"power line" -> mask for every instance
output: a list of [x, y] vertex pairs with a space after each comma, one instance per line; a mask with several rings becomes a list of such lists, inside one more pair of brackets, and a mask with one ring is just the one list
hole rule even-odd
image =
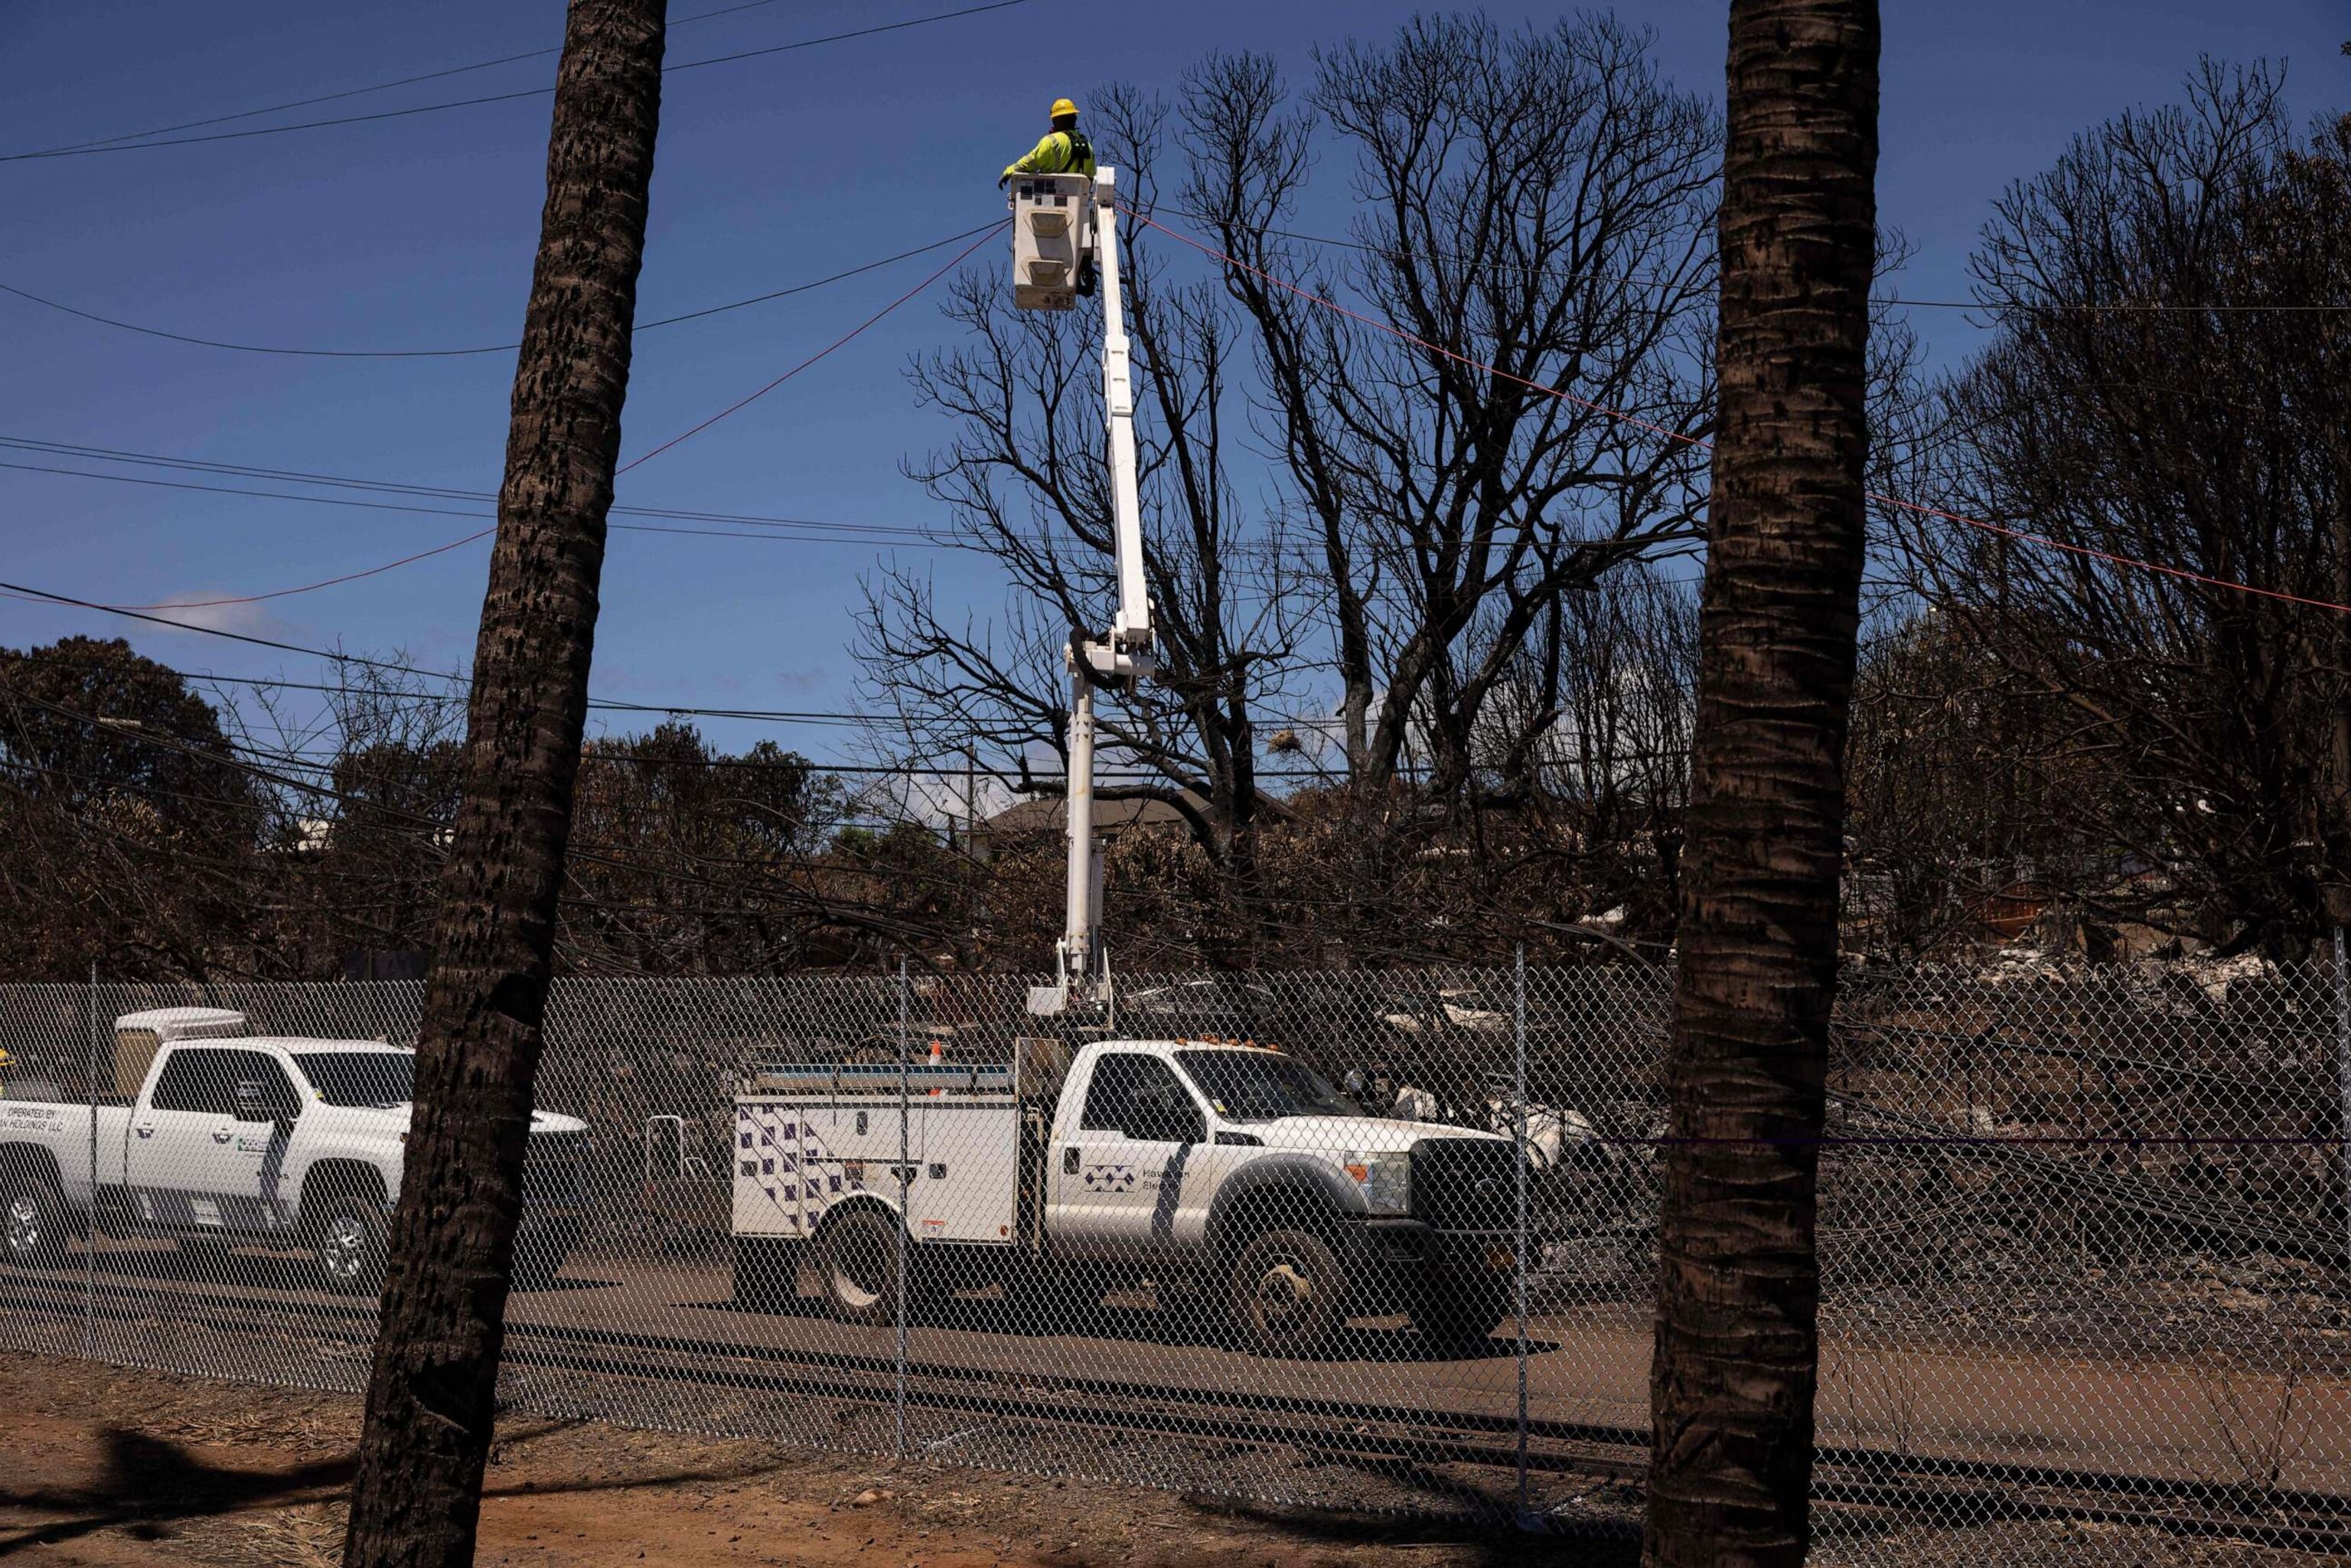
[[[871, 721], [871, 714], [837, 710], [793, 710], [721, 708], [684, 705], [639, 704], [591, 697], [588, 706], [594, 710], [782, 722], [863, 725]], [[172, 675], [189, 682], [425, 700], [423, 695], [398, 688], [372, 687], [186, 670], [150, 661]], [[869, 776], [953, 779], [967, 769], [964, 761], [954, 759], [932, 766], [912, 764], [862, 765], [809, 762], [808, 766], [824, 772]], [[1585, 756], [1530, 759], [1531, 767], [1565, 768], [1627, 762], [1675, 760], [1687, 755], [1684, 749], [1614, 750]], [[413, 674], [452, 684], [463, 684], [464, 676], [281, 643], [266, 644], [336, 661]], [[1285, 780], [1331, 780], [1343, 776], [1332, 769], [1255, 769], [1254, 778]], [[992, 781], [1034, 779], [1036, 769], [1013, 768], [977, 768], [968, 770]], [[127, 613], [116, 609], [0, 582], [0, 587], [83, 607]], [[1328, 721], [1313, 716], [1267, 713], [1267, 722], [1311, 725]], [[609, 761], [645, 766], [674, 765], [664, 759], [603, 755]], [[179, 629], [212, 632], [213, 629], [166, 622]], [[290, 760], [306, 755], [293, 750], [273, 754]], [[242, 641], [263, 641], [228, 632], [213, 633]], [[725, 766], [764, 767], [769, 764], [734, 762]], [[1156, 773], [1136, 773], [1132, 779], [1155, 779]]]
[[[956, 548], [934, 530], [913, 526], [762, 517], [725, 514], [698, 516], [683, 510], [615, 507], [610, 511], [632, 516], [676, 516], [684, 520], [738, 525], [729, 528], [693, 528], [645, 524], [607, 523], [610, 529], [778, 543], [850, 543], [876, 540], [915, 548]], [[429, 507], [142, 477], [0, 460], [0, 469], [183, 491], [415, 515], [495, 519], [496, 510]], [[439, 548], [448, 549], [487, 535], [476, 533]], [[759, 528], [772, 531], [747, 532], [742, 528]], [[183, 602], [162, 608], [189, 608]]]
[[[764, 385], [674, 436], [620, 465], [615, 475], [624, 474], [678, 445], [737, 412], [827, 358], [927, 289], [960, 264], [1005, 225], [1005, 219], [985, 226], [972, 244], [931, 275], [829, 344], [797, 363]], [[496, 531], [493, 528], [375, 566], [294, 587], [256, 594], [226, 596], [171, 605], [119, 606], [123, 610], [196, 609], [259, 602], [302, 594], [379, 575], [480, 539]], [[708, 530], [645, 528], [642, 530], [695, 535]], [[131, 479], [127, 482], [171, 486], [181, 482]], [[329, 504], [374, 506], [379, 504], [337, 500]], [[405, 509], [381, 506], [379, 509]], [[179, 487], [203, 488], [188, 484]]]
[[[282, 469], [0, 435], [0, 448], [120, 464], [429, 498], [496, 502], [496, 492]], [[926, 542], [937, 539], [935, 529], [914, 524], [884, 524], [615, 504], [611, 514], [779, 529], [809, 529]], [[168, 481], [142, 481], [166, 487], [251, 497], [362, 506], [370, 505], [325, 497]], [[1, 467], [121, 483], [143, 483], [133, 476], [0, 462]], [[491, 512], [386, 505], [380, 509], [451, 517], [489, 517]]]
[[[559, 54], [559, 47], [529, 50], [357, 88], [203, 119], [162, 126], [15, 155], [22, 159], [97, 149], [109, 143], [135, 141], [353, 98]], [[674, 20], [666, 25], [672, 29], [775, 4], [778, 0], [747, 0], [744, 3]]]
[[930, 287], [979, 248], [990, 235], [1008, 224], [1008, 218], [988, 226], [974, 243], [926, 278], [830, 344], [798, 363], [761, 387], [676, 435], [619, 465], [615, 476], [624, 474], [676, 446], [750, 404], [836, 351]]
[[[297, 131], [392, 120], [435, 112], [552, 95], [555, 89], [550, 86], [362, 114], [294, 122], [283, 125], [154, 140], [110, 139], [102, 141], [0, 156], [0, 162], [85, 156], [256, 138]], [[664, 65], [664, 74], [796, 51], [987, 13], [1026, 4], [1029, 0], [994, 0], [987, 4], [768, 47]], [[255, 110], [220, 118], [216, 122], [274, 110]], [[546, 49], [534, 54], [558, 53]]]
[[[117, 329], [189, 345], [257, 355], [355, 360], [463, 358], [508, 352], [519, 348], [519, 341], [457, 348], [405, 350], [347, 350], [263, 345], [217, 340], [132, 323], [58, 301], [0, 280], [0, 291], [59, 312]], [[632, 331], [640, 332], [691, 321], [804, 293], [941, 248], [1000, 225], [992, 224], [963, 232], [803, 284], [636, 324]]]

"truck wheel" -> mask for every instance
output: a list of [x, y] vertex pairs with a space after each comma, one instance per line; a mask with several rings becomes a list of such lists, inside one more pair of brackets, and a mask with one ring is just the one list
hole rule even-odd
[[897, 1248], [901, 1238], [896, 1220], [874, 1208], [859, 1208], [843, 1215], [828, 1227], [818, 1241], [818, 1264], [831, 1313], [838, 1321], [869, 1327], [894, 1323], [898, 1313]]
[[387, 1229], [378, 1205], [358, 1197], [339, 1195], [326, 1202], [315, 1228], [313, 1246], [319, 1277], [327, 1291], [348, 1293], [371, 1293], [381, 1290], [384, 1280], [387, 1250]]
[[1409, 1312], [1417, 1332], [1428, 1345], [1457, 1359], [1483, 1353], [1496, 1329], [1516, 1317], [1511, 1281], [1440, 1277], [1424, 1283], [1416, 1293]]
[[62, 1203], [53, 1184], [41, 1177], [24, 1174], [12, 1174], [0, 1182], [0, 1221], [5, 1221], [5, 1255], [8, 1262], [23, 1268], [43, 1268], [56, 1265], [64, 1256], [65, 1232]]
[[1242, 1249], [1234, 1261], [1229, 1283], [1232, 1315], [1248, 1345], [1261, 1355], [1307, 1358], [1327, 1350], [1338, 1336], [1347, 1318], [1347, 1281], [1339, 1258], [1322, 1239], [1302, 1229], [1281, 1228], [1261, 1234]]

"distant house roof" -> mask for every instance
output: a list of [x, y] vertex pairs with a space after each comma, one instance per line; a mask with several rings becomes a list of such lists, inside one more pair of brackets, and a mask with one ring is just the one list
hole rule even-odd
[[[1056, 797], [1024, 800], [978, 823], [980, 834], [1008, 834], [1062, 831], [1066, 821], [1065, 800]], [[1186, 820], [1175, 805], [1160, 800], [1115, 799], [1096, 800], [1093, 811], [1098, 831], [1109, 832], [1137, 825], [1186, 827]], [[1207, 803], [1195, 793], [1187, 797], [1204, 810]]]
[[[1123, 798], [1096, 800], [1094, 810], [1097, 831], [1108, 837], [1136, 827], [1189, 831], [1187, 821], [1176, 806], [1164, 800]], [[1032, 833], [1061, 833], [1066, 821], [1065, 800], [1058, 796], [1026, 800], [979, 821], [974, 836], [981, 841], [992, 837]], [[1290, 814], [1288, 808], [1271, 798], [1260, 794], [1257, 810], [1264, 820], [1285, 821]], [[1204, 814], [1209, 810], [1206, 798], [1195, 791], [1186, 790], [1184, 797]]]

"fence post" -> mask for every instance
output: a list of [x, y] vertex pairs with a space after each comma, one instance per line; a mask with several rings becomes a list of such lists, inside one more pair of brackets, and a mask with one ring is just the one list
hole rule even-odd
[[907, 1452], [906, 1406], [908, 1281], [907, 1228], [912, 1219], [909, 1199], [911, 1172], [909, 1142], [911, 1112], [908, 1079], [910, 1068], [909, 1005], [906, 959], [902, 956], [898, 982], [899, 1110], [900, 1146], [897, 1170], [901, 1223], [895, 1228], [895, 1333], [894, 1455], [903, 1461]]
[[87, 1033], [86, 1052], [86, 1098], [88, 1104], [88, 1167], [89, 1184], [84, 1241], [84, 1312], [82, 1359], [94, 1360], [95, 1260], [99, 1238], [99, 1157], [98, 1118], [100, 1037], [99, 1021], [98, 964], [92, 959], [86, 996]]
[[2340, 1160], [2344, 1180], [2346, 1269], [2351, 1269], [2351, 974], [2346, 974], [2345, 930], [2339, 925], [2333, 932], [2334, 978], [2337, 1036], [2337, 1075], [2340, 1113]]
[[1523, 1529], [1531, 1524], [1528, 1470], [1529, 1391], [1528, 1295], [1530, 1229], [1528, 1194], [1529, 1134], [1524, 945], [1516, 945], [1514, 963], [1513, 1026], [1515, 1058], [1514, 1131], [1516, 1183], [1515, 1243], [1516, 1477], [1518, 1521]]

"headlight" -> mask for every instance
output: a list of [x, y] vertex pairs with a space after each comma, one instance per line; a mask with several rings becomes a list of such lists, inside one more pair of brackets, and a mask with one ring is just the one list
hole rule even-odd
[[1343, 1167], [1363, 1192], [1370, 1213], [1384, 1216], [1407, 1216], [1411, 1208], [1411, 1164], [1409, 1152], [1402, 1151], [1369, 1154], [1349, 1151], [1343, 1157]]

